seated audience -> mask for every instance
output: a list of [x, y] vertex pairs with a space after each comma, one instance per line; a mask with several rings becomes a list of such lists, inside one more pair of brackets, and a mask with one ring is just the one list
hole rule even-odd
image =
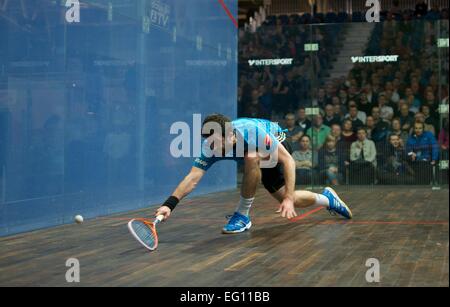
[[[424, 114], [420, 112], [419, 112], [415, 114], [415, 123], [419, 122], [424, 124], [424, 130], [425, 132], [429, 132], [434, 136], [436, 135], [434, 126], [426, 123]], [[414, 127], [412, 127], [410, 133], [413, 133]]]
[[340, 126], [341, 121], [338, 115], [336, 115], [334, 109], [333, 105], [329, 104], [328, 103], [325, 107], [324, 124], [325, 125], [329, 127], [330, 127], [335, 124], [339, 124]]
[[414, 173], [412, 169], [408, 163], [408, 157], [405, 148], [402, 144], [401, 138], [396, 134], [391, 134], [389, 137], [389, 143], [386, 147], [384, 154], [384, 162], [378, 174], [379, 182], [382, 184], [410, 184], [414, 182]]
[[351, 162], [349, 167], [350, 179], [350, 183], [367, 184], [374, 183], [375, 171], [377, 164], [377, 151], [374, 142], [368, 139], [367, 138], [367, 133], [365, 128], [360, 128], [357, 133], [357, 141], [351, 144], [350, 154], [350, 158]]
[[407, 142], [408, 136], [409, 138], [409, 133], [401, 129], [402, 128], [401, 125], [400, 121], [398, 118], [394, 118], [392, 122], [392, 126], [391, 131], [389, 135], [391, 136], [393, 135], [397, 135], [399, 138], [402, 146], [405, 146]]
[[331, 130], [329, 127], [324, 125], [322, 116], [319, 114], [314, 116], [313, 121], [313, 126], [309, 129], [308, 129], [306, 134], [311, 138], [312, 142], [313, 149], [316, 151], [320, 150], [325, 142], [326, 137], [328, 136]]
[[305, 135], [300, 138], [299, 145], [299, 149], [293, 152], [292, 156], [295, 161], [296, 165], [296, 184], [310, 184], [313, 173], [313, 169], [314, 165], [313, 160], [313, 153], [311, 149], [311, 142], [309, 136]]
[[301, 128], [301, 127], [295, 124], [295, 115], [291, 113], [288, 113], [285, 117], [286, 137], [286, 139], [290, 142], [292, 146], [294, 151], [298, 149], [299, 139], [300, 141], [301, 136], [303, 136], [304, 132]]
[[389, 122], [388, 122], [384, 120], [380, 117], [380, 108], [375, 106], [372, 110], [372, 115], [375, 125], [374, 129], [372, 131], [372, 136], [371, 134], [372, 139], [375, 143], [379, 143], [384, 144], [387, 138], [389, 132], [390, 126]]
[[425, 131], [425, 123], [419, 121], [414, 124], [414, 131], [408, 138], [406, 147], [407, 153], [411, 162], [411, 165], [415, 173], [416, 183], [421, 184], [430, 184], [432, 177], [433, 166], [435, 165], [439, 155], [437, 142], [434, 136], [431, 132]]
[[[359, 128], [364, 126], [364, 122], [358, 117], [358, 108], [354, 105], [352, 105], [349, 109], [349, 113], [346, 117], [346, 119], [350, 120], [352, 123], [353, 130], [356, 132]], [[364, 118], [364, 121], [366, 121], [366, 118]]]
[[297, 111], [297, 120], [296, 124], [303, 130], [301, 131], [308, 131], [310, 128], [312, 124], [310, 120], [308, 118], [306, 114], [306, 110], [304, 107], [300, 107]]
[[443, 121], [443, 127], [440, 132], [439, 135], [438, 142], [442, 153], [441, 156], [442, 160], [448, 160], [449, 154], [449, 121], [446, 117]]
[[329, 135], [326, 139], [325, 145], [320, 149], [318, 156], [318, 160], [319, 172], [321, 179], [325, 179], [325, 184], [338, 185], [341, 180], [342, 180], [345, 169], [344, 159], [341, 153], [338, 149], [336, 139], [333, 135]]

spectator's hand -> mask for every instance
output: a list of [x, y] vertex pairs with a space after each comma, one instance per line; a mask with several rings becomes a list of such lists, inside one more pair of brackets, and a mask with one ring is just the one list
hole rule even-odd
[[431, 161], [431, 165], [434, 166], [436, 165], [436, 161], [432, 160], [434, 161]]
[[412, 161], [416, 161], [417, 156], [416, 153], [411, 153], [411, 159]]
[[345, 161], [344, 163], [347, 167], [348, 165], [349, 167], [350, 163], [349, 161]]

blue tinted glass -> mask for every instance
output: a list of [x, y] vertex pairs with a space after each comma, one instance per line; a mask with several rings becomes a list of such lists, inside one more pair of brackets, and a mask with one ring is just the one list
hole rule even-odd
[[[170, 152], [170, 144], [176, 136], [170, 134], [171, 125], [179, 121], [187, 122], [192, 133], [193, 113], [206, 115], [217, 111], [236, 118], [237, 68], [237, 30], [218, 1], [205, 0], [83, 0], [78, 16], [76, 6], [66, 7], [64, 1], [25, 1], [25, 9], [16, 1], [8, 1], [4, 8], [4, 17], [0, 21], [0, 235], [70, 222], [75, 214], [81, 214], [86, 218], [158, 204], [166, 198], [192, 166], [193, 157], [173, 158]], [[222, 162], [211, 169], [195, 193], [200, 194], [234, 188], [236, 184], [236, 169], [231, 162]], [[233, 14], [237, 16], [237, 1], [224, 1]]]

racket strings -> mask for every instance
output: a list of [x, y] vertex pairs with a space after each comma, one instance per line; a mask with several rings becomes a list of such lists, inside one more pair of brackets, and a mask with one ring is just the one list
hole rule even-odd
[[132, 225], [132, 227], [135, 233], [142, 241], [144, 243], [150, 247], [151, 247], [155, 246], [156, 240], [153, 232], [151, 228], [151, 224], [139, 221], [134, 221]]

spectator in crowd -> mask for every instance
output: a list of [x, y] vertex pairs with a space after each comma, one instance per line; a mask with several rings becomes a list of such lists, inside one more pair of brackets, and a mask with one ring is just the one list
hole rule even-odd
[[342, 155], [339, 151], [337, 147], [337, 142], [334, 136], [330, 135], [326, 139], [325, 145], [321, 149], [318, 155], [318, 159], [319, 173], [321, 178], [324, 179], [327, 185], [338, 185], [341, 180], [342, 180], [345, 169], [344, 159]]
[[383, 120], [387, 121], [391, 121], [393, 118], [394, 114], [394, 110], [391, 105], [388, 104], [385, 95], [380, 95], [378, 98], [378, 106], [380, 110], [380, 116]]
[[296, 124], [304, 131], [308, 131], [312, 125], [311, 121], [308, 118], [306, 114], [306, 110], [304, 107], [300, 107], [297, 111], [297, 120]]
[[339, 97], [337, 96], [333, 96], [331, 99], [331, 103], [333, 106], [337, 105], [341, 105], [341, 102]]
[[443, 126], [439, 134], [439, 144], [442, 154], [441, 153], [442, 160], [448, 160], [449, 158], [449, 121], [446, 117], [443, 121]]
[[341, 136], [343, 141], [348, 144], [349, 148], [353, 142], [357, 140], [357, 136], [354, 129], [353, 128], [353, 122], [349, 119], [345, 119], [342, 125], [342, 136]]
[[[352, 123], [353, 130], [356, 132], [358, 128], [363, 127], [364, 125], [364, 123], [358, 116], [358, 109], [356, 105], [351, 105], [349, 109], [349, 113], [346, 117], [346, 119], [350, 120]], [[366, 120], [366, 118], [364, 118], [364, 122]]]
[[285, 117], [285, 126], [287, 130], [286, 135], [287, 139], [292, 145], [294, 152], [298, 147], [299, 141], [302, 136], [303, 136], [304, 132], [301, 128], [301, 127], [295, 124], [295, 115], [292, 113], [288, 113]]
[[398, 118], [394, 118], [392, 122], [392, 126], [391, 133], [388, 135], [395, 135], [399, 137], [400, 142], [402, 146], [405, 146], [407, 142], [409, 135], [409, 133], [402, 129], [400, 121]]
[[320, 150], [325, 142], [326, 138], [330, 133], [331, 129], [323, 124], [323, 120], [322, 115], [318, 114], [314, 116], [313, 120], [313, 124], [311, 128], [307, 130], [307, 134], [310, 138], [312, 141], [312, 145], [314, 150], [316, 151]]
[[370, 115], [371, 113], [371, 111], [374, 105], [368, 100], [367, 96], [368, 95], [364, 92], [360, 94], [359, 107], [359, 109], [362, 113], [363, 111], [365, 115]]
[[343, 105], [347, 105], [348, 103], [348, 95], [346, 90], [345, 89], [341, 89], [339, 92], [339, 98], [342, 106]]
[[414, 173], [412, 169], [408, 163], [408, 157], [406, 153], [405, 148], [402, 144], [400, 137], [396, 134], [391, 134], [389, 137], [389, 143], [386, 147], [384, 155], [384, 162], [383, 166], [378, 174], [379, 182], [382, 184], [410, 184], [414, 182], [413, 177]]
[[289, 88], [288, 84], [285, 79], [284, 75], [281, 73], [279, 73], [276, 80], [273, 85], [273, 108], [274, 112], [278, 113], [282, 113], [285, 109], [288, 104], [288, 100]]
[[422, 184], [430, 184], [432, 177], [432, 168], [435, 165], [439, 155], [437, 142], [434, 136], [431, 132], [425, 131], [425, 126], [424, 122], [418, 121], [414, 124], [414, 131], [408, 139], [406, 149], [411, 160], [417, 183]]
[[425, 104], [421, 106], [421, 113], [423, 114], [425, 121], [424, 121], [426, 125], [431, 126], [433, 127], [435, 132], [440, 130], [439, 127], [439, 122], [434, 113], [432, 116], [429, 105]]
[[349, 103], [349, 114], [350, 112], [350, 108], [352, 107], [356, 107], [357, 109], [357, 118], [364, 124], [366, 123], [367, 115], [364, 111], [361, 111], [356, 101], [357, 100], [351, 100]]
[[377, 151], [374, 142], [368, 139], [367, 138], [367, 133], [365, 128], [360, 128], [357, 133], [358, 140], [352, 143], [350, 151], [350, 159], [351, 161], [349, 169], [351, 180], [351, 182], [356, 182], [362, 184], [373, 183], [375, 176], [375, 171], [377, 164]]
[[366, 121], [366, 125], [367, 137], [368, 139], [372, 140], [372, 132], [375, 128], [375, 122], [372, 116], [368, 116]]
[[372, 131], [372, 140], [376, 143], [381, 143], [386, 142], [390, 127], [390, 123], [384, 120], [380, 117], [380, 108], [375, 106], [372, 110], [372, 117], [375, 123], [375, 127]]
[[340, 153], [344, 160], [346, 164], [348, 164], [350, 160], [350, 148], [352, 141], [351, 142], [345, 139], [344, 138], [342, 134], [342, 127], [339, 125], [333, 125], [331, 129], [331, 131], [330, 135], [331, 135], [335, 138], [336, 142], [336, 146], [339, 153]]
[[313, 169], [314, 165], [313, 160], [313, 153], [311, 149], [311, 142], [309, 136], [303, 135], [300, 139], [299, 149], [293, 152], [292, 156], [295, 161], [296, 165], [296, 172], [297, 184], [310, 184], [313, 173]]
[[410, 111], [408, 105], [405, 103], [400, 106], [400, 111], [399, 118], [401, 126], [403, 131], [410, 131], [414, 123], [414, 113]]
[[371, 84], [369, 83], [367, 83], [364, 89], [364, 90], [367, 100], [368, 101], [370, 105], [374, 106], [375, 104], [378, 100], [377, 94], [375, 93]]
[[318, 91], [316, 100], [314, 98], [312, 105], [318, 107], [322, 109], [328, 104], [332, 102], [327, 98], [325, 89], [324, 88], [320, 88]]
[[[425, 97], [424, 104], [423, 102], [422, 107], [424, 106], [428, 106], [430, 111], [430, 114], [434, 116], [436, 115], [438, 108], [438, 103], [432, 90], [426, 92]], [[423, 113], [423, 110], [422, 111]]]
[[264, 110], [264, 113], [268, 115], [268, 120], [272, 114], [272, 95], [271, 86], [262, 84], [264, 85], [260, 85], [259, 92], [260, 90], [260, 95], [259, 99], [260, 103]]
[[434, 136], [431, 132], [425, 130], [425, 125], [422, 121], [417, 121], [414, 125], [414, 131], [412, 135], [410, 135], [407, 141], [407, 150], [413, 162], [420, 161], [425, 161], [430, 162], [433, 166], [438, 159], [438, 149], [436, 140]]
[[268, 118], [269, 115], [266, 112], [259, 100], [259, 91], [257, 90], [253, 90], [252, 93], [252, 98], [250, 102], [245, 108], [245, 113], [244, 113], [246, 117], [255, 118]]
[[[425, 117], [423, 113], [419, 112], [415, 114], [415, 122], [420, 122], [424, 124], [424, 128], [426, 132], [430, 132], [434, 137], [436, 135], [435, 131], [434, 126], [430, 125], [425, 122]], [[412, 131], [410, 132], [412, 133]]]
[[340, 122], [342, 123], [342, 122], [345, 118], [345, 107], [339, 104], [335, 105], [334, 106], [334, 112], [336, 117], [339, 118]]
[[335, 124], [340, 124], [341, 122], [340, 117], [335, 114], [333, 105], [329, 104], [328, 103], [325, 107], [324, 124], [325, 125], [329, 127], [330, 127]]
[[392, 103], [392, 104], [396, 104], [399, 102], [400, 98], [400, 93], [399, 95], [398, 89], [396, 89], [393, 82], [389, 81], [387, 81], [385, 87], [385, 95], [389, 98]]
[[414, 95], [412, 89], [409, 87], [405, 89], [405, 96], [404, 98], [408, 105], [411, 112], [416, 113], [419, 111], [421, 105], [421, 101]]

